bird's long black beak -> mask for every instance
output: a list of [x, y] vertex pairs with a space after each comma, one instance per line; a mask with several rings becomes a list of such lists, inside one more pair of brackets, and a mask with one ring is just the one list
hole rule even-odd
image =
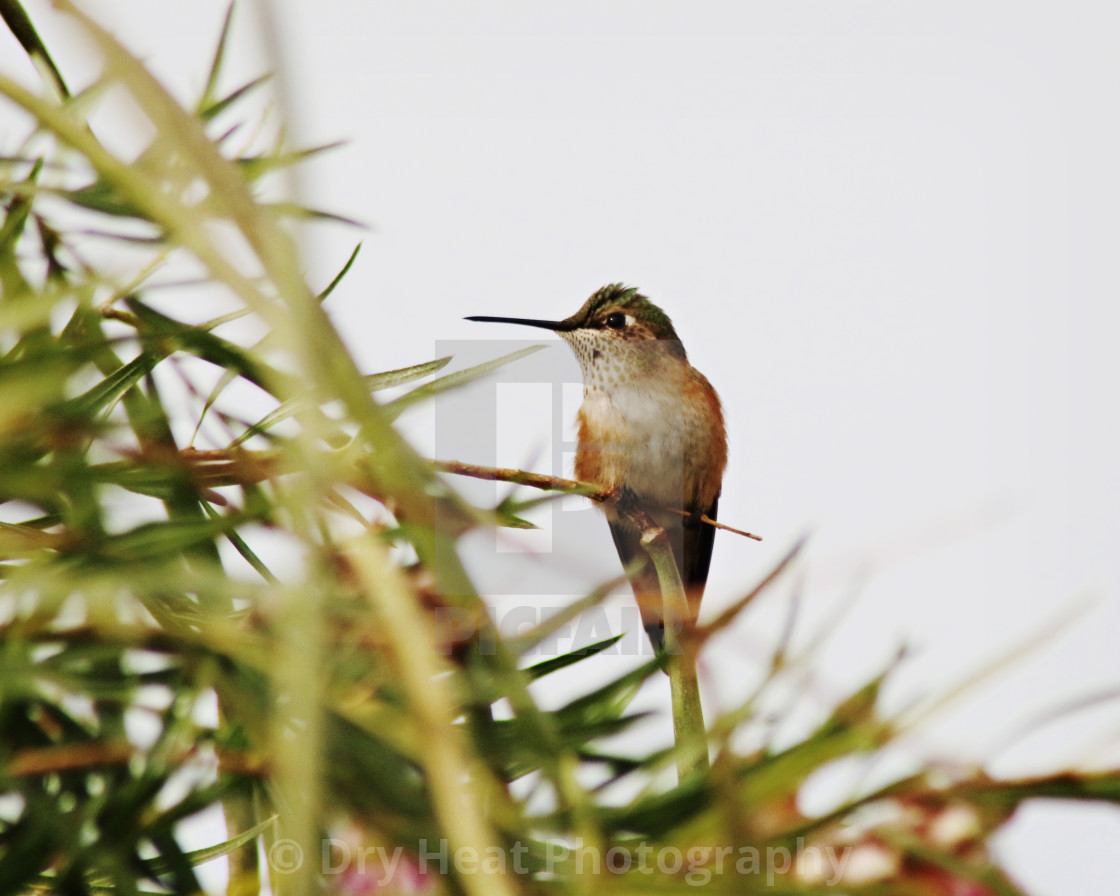
[[523, 325], [546, 329], [559, 332], [565, 332], [577, 329], [577, 324], [567, 321], [553, 321], [492, 316], [467, 316], [466, 320], [474, 321], [507, 323]]

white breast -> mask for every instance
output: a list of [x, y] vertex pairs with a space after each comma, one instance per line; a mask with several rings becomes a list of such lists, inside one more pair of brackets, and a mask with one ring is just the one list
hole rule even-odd
[[654, 502], [674, 506], [692, 503], [699, 485], [698, 474], [709, 451], [713, 436], [703, 416], [683, 406], [681, 385], [660, 379], [630, 380], [606, 389], [586, 388], [582, 414], [595, 431], [619, 434], [620, 443], [611, 445], [610, 453], [622, 468], [622, 482], [638, 496]]

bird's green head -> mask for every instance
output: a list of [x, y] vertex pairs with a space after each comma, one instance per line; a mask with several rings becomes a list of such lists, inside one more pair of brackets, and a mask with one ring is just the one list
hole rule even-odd
[[634, 288], [619, 284], [609, 284], [596, 291], [574, 315], [560, 321], [505, 317], [471, 316], [469, 320], [518, 324], [548, 329], [558, 333], [572, 348], [584, 374], [585, 384], [590, 386], [639, 379], [667, 369], [676, 370], [680, 362], [687, 365], [687, 356], [668, 315]]
[[664, 340], [674, 346], [673, 353], [684, 359], [684, 350], [668, 315], [635, 288], [616, 283], [605, 286], [595, 292], [575, 314], [561, 322], [569, 331], [584, 330], [602, 330], [607, 338], [629, 341], [644, 339]]

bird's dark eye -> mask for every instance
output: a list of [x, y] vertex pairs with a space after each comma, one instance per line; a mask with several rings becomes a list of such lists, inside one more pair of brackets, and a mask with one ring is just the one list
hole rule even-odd
[[606, 326], [612, 329], [619, 330], [624, 328], [626, 324], [626, 320], [625, 315], [621, 312], [612, 312], [606, 317], [605, 322]]

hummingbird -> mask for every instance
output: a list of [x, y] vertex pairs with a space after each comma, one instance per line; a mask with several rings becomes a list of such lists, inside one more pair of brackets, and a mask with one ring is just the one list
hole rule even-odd
[[[585, 393], [579, 410], [575, 476], [645, 510], [667, 532], [686, 593], [692, 623], [696, 618], [710, 567], [715, 528], [700, 521], [703, 515], [715, 520], [727, 456], [726, 434], [719, 397], [706, 378], [692, 366], [667, 314], [634, 288], [615, 283], [597, 290], [574, 315], [559, 321], [474, 315], [467, 320], [517, 324], [553, 330], [572, 348], [582, 372]], [[639, 528], [611, 502], [602, 506], [617, 552], [627, 573], [641, 614], [642, 624], [656, 653], [663, 652], [666, 622], [678, 626], [684, 621], [666, 620], [657, 573], [641, 545]]]

